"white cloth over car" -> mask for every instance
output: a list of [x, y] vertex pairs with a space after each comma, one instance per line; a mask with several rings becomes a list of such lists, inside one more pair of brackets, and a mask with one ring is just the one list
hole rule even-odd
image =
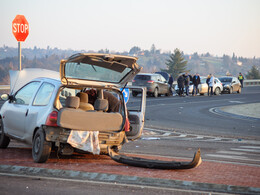
[[71, 130], [70, 134], [67, 141], [70, 145], [76, 148], [80, 149], [84, 151], [90, 152], [94, 154], [100, 154], [100, 149], [98, 135], [99, 135], [99, 131], [81, 131]]

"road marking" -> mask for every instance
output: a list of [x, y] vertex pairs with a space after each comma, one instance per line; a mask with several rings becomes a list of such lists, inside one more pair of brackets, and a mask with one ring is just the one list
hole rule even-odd
[[255, 159], [251, 159], [247, 157], [243, 156], [226, 155], [216, 154], [206, 154], [206, 156], [220, 158], [232, 159], [241, 160], [252, 161], [256, 162], [260, 162], [260, 160]]
[[239, 103], [240, 104], [245, 102], [239, 101], [228, 101], [231, 103]]
[[260, 149], [260, 146], [239, 146], [242, 148], [249, 148]]
[[247, 153], [241, 152], [227, 151], [217, 151], [217, 153], [226, 154], [239, 155], [244, 155]]
[[249, 149], [237, 148], [230, 148], [230, 150], [243, 151], [247, 152], [251, 152], [260, 153], [260, 150]]
[[[228, 142], [232, 143], [251, 144], [260, 145], [260, 141], [256, 140], [238, 139], [229, 137], [225, 137], [207, 136], [195, 134], [187, 134], [179, 133], [174, 130], [164, 130], [156, 129], [145, 127], [144, 130], [146, 130], [148, 132], [153, 132], [153, 134], [144, 132], [142, 136], [147, 136], [152, 137], [152, 136], [156, 137], [160, 137], [164, 139], [176, 139], [186, 141], [192, 140], [194, 141], [213, 142]], [[254, 146], [247, 146], [250, 147], [258, 147], [254, 149], [260, 149], [260, 147]]]

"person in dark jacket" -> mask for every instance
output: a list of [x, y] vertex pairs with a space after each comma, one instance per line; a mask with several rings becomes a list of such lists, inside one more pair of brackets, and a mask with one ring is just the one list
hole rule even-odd
[[189, 95], [189, 89], [190, 81], [190, 77], [187, 72], [186, 74], [185, 72], [185, 83], [184, 81], [185, 85], [185, 92], [188, 97]]
[[192, 91], [193, 96], [196, 96], [198, 92], [198, 86], [200, 83], [200, 77], [198, 73], [197, 72], [195, 76], [194, 74], [192, 81], [193, 81], [193, 93]]
[[171, 74], [168, 81], [168, 82], [170, 89], [171, 94], [172, 92], [173, 78]]
[[182, 75], [180, 75], [177, 80], [179, 91], [179, 95], [180, 97], [183, 96], [184, 88], [184, 76]]

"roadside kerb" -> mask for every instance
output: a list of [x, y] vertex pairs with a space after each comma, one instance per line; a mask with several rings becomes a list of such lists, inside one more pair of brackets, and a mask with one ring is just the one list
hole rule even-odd
[[252, 103], [248, 104], [243, 104], [228, 106], [219, 107], [211, 108], [210, 111], [214, 113], [222, 115], [240, 119], [244, 119], [248, 120], [259, 121], [260, 119], [260, 103]]
[[114, 183], [129, 184], [149, 186], [170, 188], [179, 189], [206, 191], [215, 192], [231, 193], [246, 194], [260, 194], [260, 188], [228, 185], [217, 184], [203, 183], [188, 181], [172, 180], [166, 179], [150, 178], [133, 176], [129, 176], [113, 174], [102, 173], [86, 172], [67, 170], [50, 169], [42, 168], [29, 167], [6, 165], [0, 165], [0, 174], [4, 176], [4, 173], [40, 177], [63, 178], [69, 179], [91, 181], [107, 182]]

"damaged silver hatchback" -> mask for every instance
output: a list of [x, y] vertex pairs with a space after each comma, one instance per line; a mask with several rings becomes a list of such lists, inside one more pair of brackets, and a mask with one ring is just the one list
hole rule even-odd
[[[28, 143], [32, 145], [32, 156], [34, 161], [38, 163], [47, 162], [52, 149], [55, 149], [59, 154], [70, 155], [75, 151], [85, 151], [97, 154], [108, 154], [109, 150], [119, 151], [122, 145], [129, 140], [135, 140], [141, 136], [144, 125], [146, 95], [142, 96], [140, 103], [135, 110], [128, 110], [124, 98], [123, 92], [127, 82], [132, 80], [135, 75], [142, 69], [136, 62], [137, 58], [128, 56], [101, 54], [91, 54], [81, 53], [72, 56], [66, 60], [61, 60], [60, 67], [60, 73], [48, 70], [40, 69], [25, 69], [21, 71], [10, 71], [11, 83], [11, 93], [2, 95], [1, 98], [6, 101], [2, 107], [0, 113], [0, 148], [7, 148], [11, 139], [15, 139]], [[145, 88], [138, 88], [142, 94], [146, 94]]]

